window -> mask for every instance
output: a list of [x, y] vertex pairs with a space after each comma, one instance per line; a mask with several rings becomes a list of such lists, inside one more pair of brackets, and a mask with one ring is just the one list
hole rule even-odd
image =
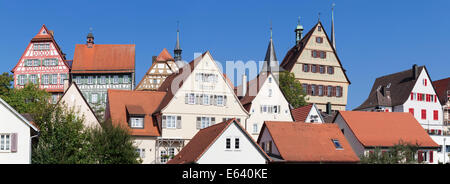
[[164, 164], [165, 163], [168, 161], [168, 156], [166, 151], [165, 150], [161, 150], [160, 153], [160, 162]]
[[93, 76], [88, 76], [88, 84], [93, 84]]
[[331, 86], [326, 87], [328, 88], [327, 91], [327, 96], [330, 97], [332, 96], [332, 91], [333, 87]]
[[140, 148], [136, 149], [136, 151], [139, 155], [140, 158], [145, 158], [145, 149], [138, 149]]
[[327, 73], [330, 74], [334, 74], [334, 70], [333, 66], [328, 66]]
[[337, 149], [343, 149], [342, 145], [340, 144], [339, 140], [335, 139], [332, 139], [332, 141], [334, 145], [336, 148]]
[[211, 124], [211, 118], [209, 117], [201, 117], [201, 129], [209, 127]]
[[235, 149], [240, 149], [239, 140], [239, 138], [235, 138]]
[[316, 37], [316, 42], [319, 43], [323, 43], [323, 38], [321, 37]]
[[196, 81], [205, 82], [217, 82], [217, 76], [216, 74], [202, 73], [197, 73], [196, 76]]
[[210, 95], [204, 94], [203, 94], [202, 98], [203, 96], [203, 104], [206, 105], [210, 105]]
[[272, 78], [271, 77], [267, 78], [269, 79], [269, 83], [272, 83]]
[[269, 97], [272, 97], [272, 89], [269, 89], [268, 94]]
[[226, 138], [226, 149], [230, 149], [231, 147], [231, 139], [230, 138]]
[[114, 84], [118, 84], [119, 80], [119, 76], [118, 75], [114, 75], [113, 80], [113, 81]]
[[218, 95], [217, 98], [217, 105], [219, 106], [223, 106], [224, 104], [224, 96], [220, 95]]
[[44, 50], [49, 50], [50, 48], [50, 44], [46, 43], [42, 44], [37, 44], [37, 43], [33, 45], [33, 49], [37, 51]]
[[91, 93], [91, 103], [97, 103], [98, 101], [98, 94], [97, 93], [93, 93], [92, 95]]
[[435, 110], [433, 112], [433, 120], [438, 120], [439, 119], [438, 116], [438, 112], [439, 111]]
[[176, 128], [176, 116], [165, 116], [166, 122], [166, 128]]
[[33, 66], [33, 60], [31, 59], [26, 59], [24, 65], [25, 66]]
[[307, 92], [308, 85], [306, 84], [302, 84], [302, 86], [304, 93], [308, 93]]
[[129, 79], [128, 75], [124, 75], [123, 78], [123, 83], [127, 84], [129, 81]]
[[253, 133], [258, 133], [258, 125], [259, 124], [255, 123], [253, 125]]
[[426, 118], [426, 109], [422, 109], [421, 112], [421, 117], [424, 121]]
[[423, 85], [426, 86], [427, 86], [427, 79], [423, 79]]
[[169, 154], [168, 154], [170, 158], [174, 157], [175, 155], [175, 148], [170, 147], [168, 150], [169, 152]]
[[188, 97], [190, 97], [188, 99], [188, 103], [191, 104], [195, 104], [195, 94], [194, 93], [190, 93]]
[[325, 66], [321, 65], [319, 67], [319, 72], [322, 74], [326, 73], [325, 72]]
[[450, 145], [446, 145], [446, 151], [447, 153], [450, 152]]
[[59, 97], [57, 94], [52, 94], [52, 103], [55, 104], [56, 104]]
[[1, 135], [0, 136], [0, 151], [9, 151], [11, 149], [10, 146], [11, 145], [10, 136], [9, 134], [3, 134]]
[[42, 76], [43, 84], [49, 84], [49, 75], [48, 74], [45, 74]]
[[311, 65], [311, 71], [312, 73], [316, 73], [317, 72], [316, 65]]
[[317, 92], [316, 89], [316, 85], [312, 84], [314, 85], [311, 85], [311, 96], [315, 96]]
[[318, 54], [316, 50], [312, 50], [311, 53], [312, 51], [312, 56], [313, 58], [317, 58], [318, 56]]
[[66, 74], [60, 74], [60, 84], [64, 84], [64, 80], [66, 79]]
[[20, 85], [24, 85], [26, 80], [26, 76], [24, 75], [18, 75], [18, 84]]
[[153, 79], [153, 84], [157, 84], [157, 79]]
[[57, 74], [52, 74], [51, 83], [52, 84], [57, 84], [58, 80], [58, 75]]
[[307, 64], [303, 64], [303, 72], [309, 72], [309, 65]]
[[131, 128], [144, 128], [144, 118], [142, 117], [131, 117], [130, 120], [131, 121], [130, 124]]
[[324, 51], [320, 51], [320, 58], [324, 59], [325, 57], [326, 59], [326, 52]]
[[336, 95], [337, 97], [341, 97], [342, 96], [341, 91], [342, 93], [342, 88], [340, 86], [336, 86]]
[[30, 78], [30, 82], [34, 83], [32, 84], [37, 84], [37, 75], [31, 75]]
[[322, 31], [322, 27], [320, 26], [318, 26], [318, 30], [319, 32]]
[[77, 76], [76, 78], [76, 82], [78, 85], [82, 84], [81, 80], [82, 82], [81, 77], [82, 76]]
[[318, 94], [319, 96], [323, 96], [323, 85], [319, 85], [318, 88]]

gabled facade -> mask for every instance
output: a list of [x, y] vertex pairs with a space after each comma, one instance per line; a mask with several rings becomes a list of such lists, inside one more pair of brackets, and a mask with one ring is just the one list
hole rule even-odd
[[443, 108], [443, 121], [444, 125], [446, 128], [446, 135], [450, 135], [450, 109], [450, 76], [449, 78], [433, 81], [433, 85], [434, 85], [436, 91], [436, 95], [437, 95]]
[[37, 137], [39, 129], [32, 124], [10, 106], [2, 99], [0, 97], [0, 117], [2, 120], [0, 123], [0, 164], [31, 164], [31, 150], [32, 138]]
[[141, 81], [140, 81], [135, 90], [157, 90], [166, 78], [173, 73], [174, 73], [178, 72], [178, 68], [176, 64], [174, 59], [167, 50], [167, 49], [164, 48], [162, 52], [155, 58], [151, 66]]
[[438, 150], [439, 146], [427, 133], [418, 122], [411, 114], [402, 112], [375, 112], [353, 111], [339, 111], [334, 121], [339, 127], [357, 155], [360, 156], [371, 154], [375, 148], [379, 148], [384, 151], [401, 142], [414, 145], [419, 144], [419, 149], [416, 156], [419, 162], [432, 163], [438, 163], [439, 161], [437, 150]]
[[180, 69], [178, 73], [170, 75], [163, 83], [158, 90], [167, 93], [155, 113], [153, 114], [158, 121], [160, 128], [161, 136], [157, 141], [157, 152], [159, 152], [156, 159], [156, 163], [164, 163], [169, 160], [163, 155], [168, 155], [172, 157], [200, 130], [226, 120], [234, 118], [242, 125], [245, 125], [248, 114], [239, 101], [235, 94], [233, 89], [228, 83], [209, 52], [206, 52], [189, 63]]
[[38, 84], [41, 89], [44, 89], [52, 94], [52, 102], [56, 103], [64, 91], [64, 80], [69, 78], [69, 73], [70, 69], [66, 61], [65, 55], [54, 39], [54, 31], [49, 31], [45, 25], [43, 25], [36, 36], [32, 38], [16, 65], [11, 71], [14, 76], [14, 88], [23, 88], [28, 82]]
[[135, 86], [135, 45], [133, 44], [124, 45], [102, 44], [94, 44], [94, 36], [90, 32], [87, 37], [87, 44], [76, 44], [71, 74], [73, 80], [78, 86], [91, 107], [96, 111], [100, 109], [104, 109], [106, 105], [107, 93], [107, 89], [118, 89], [133, 90]]
[[315, 123], [325, 123], [325, 122], [321, 114], [322, 114], [316, 106], [315, 104], [310, 104], [308, 105], [296, 108], [291, 110], [292, 118], [293, 116], [294, 121], [298, 122]]
[[280, 65], [285, 70], [294, 74], [296, 79], [301, 83], [303, 88], [307, 94], [308, 103], [315, 103], [321, 111], [325, 111], [326, 105], [329, 101], [332, 106], [332, 110], [345, 110], [347, 103], [348, 85], [349, 87], [350, 82], [339, 58], [320, 20], [303, 38], [302, 33], [303, 27], [299, 25], [296, 30], [297, 38], [296, 45], [289, 50]]
[[95, 113], [89, 105], [89, 104], [76, 84], [76, 83], [73, 82], [69, 84], [69, 80], [65, 80], [66, 84], [64, 85], [65, 87], [65, 91], [63, 95], [57, 104], [64, 106], [75, 112], [78, 118], [83, 118], [84, 120], [83, 122], [85, 127], [90, 127], [94, 128], [96, 127], [100, 128], [101, 127], [100, 123], [95, 114]]
[[258, 145], [236, 120], [234, 118], [218, 124], [216, 124], [200, 130], [178, 154], [173, 159], [168, 162], [168, 164], [243, 164], [266, 164], [271, 160]]
[[261, 131], [261, 134], [257, 142], [268, 155], [270, 156], [273, 163], [355, 163], [359, 162], [359, 159], [346, 139], [339, 129], [337, 125], [333, 124], [294, 122], [276, 122], [266, 121]]

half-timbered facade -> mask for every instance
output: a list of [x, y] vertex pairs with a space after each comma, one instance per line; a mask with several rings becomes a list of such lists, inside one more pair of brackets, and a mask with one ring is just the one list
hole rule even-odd
[[92, 108], [96, 111], [106, 108], [107, 90], [110, 89], [121, 89], [130, 90], [134, 89], [135, 83], [135, 45], [133, 44], [121, 45], [117, 44], [94, 44], [94, 38], [91, 32], [88, 34], [86, 44], [76, 44], [71, 74], [73, 80], [77, 85]]
[[25, 51], [20, 58], [18, 62], [11, 72], [14, 74], [14, 88], [23, 88], [28, 82], [36, 84], [42, 89], [44, 89], [52, 94], [52, 100], [54, 104], [64, 92], [64, 80], [69, 78], [69, 74], [70, 68], [66, 61], [65, 55], [61, 50], [54, 38], [54, 31], [49, 31], [45, 25], [43, 25], [36, 36], [32, 38]]
[[136, 90], [157, 90], [164, 80], [170, 75], [177, 72], [178, 68], [173, 57], [170, 54], [166, 48], [164, 48], [162, 52], [151, 62], [153, 62], [150, 68], [147, 72], [143, 78], [139, 83], [136, 88]]

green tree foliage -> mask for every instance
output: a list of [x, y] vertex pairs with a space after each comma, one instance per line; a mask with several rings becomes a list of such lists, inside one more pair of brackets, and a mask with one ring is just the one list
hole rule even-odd
[[93, 155], [89, 152], [91, 149], [91, 145], [89, 142], [89, 134], [84, 130], [83, 123], [83, 119], [77, 117], [74, 111], [64, 106], [50, 104], [46, 101], [44, 102], [40, 101], [38, 106], [36, 106], [32, 114], [34, 122], [36, 123], [40, 130], [39, 138], [37, 143], [33, 145], [32, 154], [32, 163], [43, 164], [80, 164], [93, 163]]
[[11, 89], [8, 94], [2, 97], [3, 99], [17, 111], [20, 113], [30, 113], [36, 109], [37, 109], [37, 106], [41, 105], [41, 102], [48, 102], [50, 99], [51, 95], [44, 90], [39, 88], [39, 86], [31, 83], [27, 83], [24, 87], [19, 89], [15, 88]]
[[0, 97], [8, 96], [10, 91], [12, 87], [13, 75], [11, 75], [7, 72], [5, 72], [1, 75], [0, 76]]
[[401, 141], [395, 145], [384, 152], [379, 148], [378, 147], [373, 150], [373, 153], [361, 157], [360, 159], [362, 164], [411, 164], [418, 163], [417, 159], [415, 157], [416, 154], [419, 149], [419, 145], [417, 144], [408, 144]]
[[299, 81], [295, 79], [295, 78], [294, 74], [286, 71], [284, 71], [279, 73], [279, 81], [280, 87], [284, 95], [287, 99], [290, 104], [295, 108], [296, 108], [307, 105], [306, 99], [306, 95]]
[[111, 122], [104, 122], [102, 128], [92, 128], [90, 131], [90, 141], [92, 145], [92, 151], [91, 153], [95, 159], [95, 163], [106, 164], [136, 164], [141, 162], [138, 153], [136, 152], [136, 148], [133, 144], [133, 140], [131, 136], [126, 128], [119, 125], [112, 125]]

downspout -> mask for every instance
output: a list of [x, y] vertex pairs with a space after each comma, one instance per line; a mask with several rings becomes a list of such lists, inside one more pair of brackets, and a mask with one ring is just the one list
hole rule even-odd
[[38, 131], [36, 135], [30, 137], [30, 152], [29, 156], [30, 154], [29, 158], [29, 162], [31, 165], [32, 155], [32, 142], [33, 138], [36, 138], [40, 136], [40, 132]]

